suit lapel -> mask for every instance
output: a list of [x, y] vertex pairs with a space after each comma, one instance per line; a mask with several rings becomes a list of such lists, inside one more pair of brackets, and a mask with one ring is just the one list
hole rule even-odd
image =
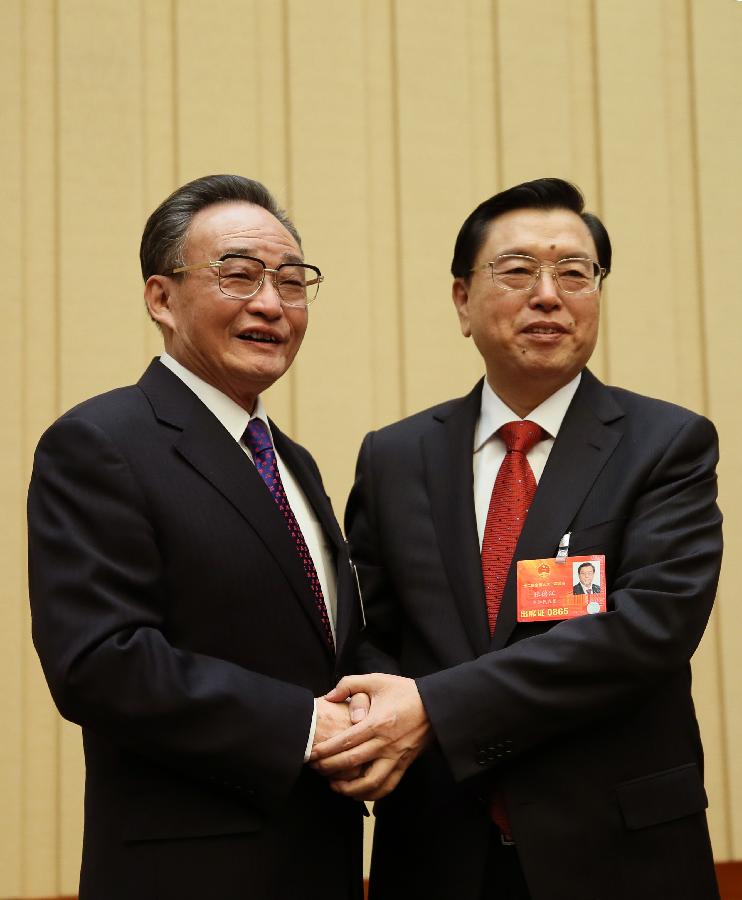
[[432, 428], [425, 433], [422, 444], [426, 481], [441, 558], [454, 594], [474, 655], [480, 655], [487, 650], [489, 640], [473, 492], [473, 452], [474, 430], [479, 415], [481, 402], [481, 381], [468, 396], [453, 404], [451, 411], [435, 417]]
[[604, 466], [620, 441], [622, 432], [609, 424], [622, 417], [623, 412], [607, 389], [588, 370], [584, 370], [580, 385], [568, 409], [551, 452], [518, 542], [506, 584], [491, 647], [497, 650], [506, 644], [516, 624], [516, 560], [555, 557], [560, 538], [568, 531], [575, 516]]
[[[158, 420], [181, 429], [181, 433], [174, 443], [175, 450], [195, 469], [243, 516], [281, 568], [303, 607], [324, 646], [326, 642], [308, 582], [294, 544], [281, 513], [256, 469], [245, 457], [244, 452], [213, 415], [178, 378], [159, 362], [154, 361], [138, 384], [149, 398]], [[250, 579], [249, 563], [246, 563], [245, 579]], [[302, 488], [309, 479], [302, 477]], [[292, 472], [295, 454], [291, 454]]]

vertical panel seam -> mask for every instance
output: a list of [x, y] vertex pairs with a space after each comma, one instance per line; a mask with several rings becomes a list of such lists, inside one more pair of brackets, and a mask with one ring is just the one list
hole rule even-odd
[[[592, 93], [594, 132], [594, 138], [593, 142], [595, 175], [597, 194], [597, 208], [602, 219], [605, 219], [604, 196], [605, 198], [601, 125], [600, 83], [600, 73], [598, 57], [598, 28], [597, 23], [596, 0], [590, 0], [589, 7], [589, 15], [591, 47]], [[604, 363], [604, 379], [608, 384], [611, 380], [611, 361], [608, 320], [607, 316], [603, 315], [601, 329], [601, 346]], [[602, 289], [599, 301], [605, 307]]]
[[[27, 344], [29, 333], [26, 298], [28, 294], [28, 240], [27, 191], [29, 183], [27, 161], [29, 99], [28, 95], [27, 34], [27, 4], [20, 4], [20, 35], [19, 50], [20, 82], [20, 183], [19, 187], [20, 203], [20, 295], [18, 299], [21, 310], [21, 363], [20, 367], [21, 427], [22, 439], [20, 443], [23, 465], [28, 458], [28, 428], [29, 420], [28, 359]], [[29, 725], [26, 713], [30, 694], [28, 680], [28, 641], [21, 636], [20, 678], [20, 705], [22, 713], [22, 722], [20, 738], [21, 762], [20, 780], [21, 784], [20, 819], [20, 852], [17, 868], [20, 892], [25, 894], [27, 883], [26, 862], [28, 858], [26, 843], [29, 831], [28, 796], [29, 774], [26, 762], [30, 744], [28, 731]]]
[[[147, 165], [149, 141], [149, 125], [147, 111], [147, 101], [148, 93], [147, 88], [149, 77], [149, 56], [147, 50], [147, 31], [145, 7], [145, 0], [140, 0], [138, 5], [139, 15], [139, 42], [140, 46], [139, 87], [139, 97], [141, 121], [140, 158], [140, 207], [143, 214], [142, 218], [146, 220], [148, 203], [148, 180]], [[142, 339], [142, 360], [146, 365], [148, 353], [148, 327], [150, 323], [149, 316], [143, 316]]]
[[399, 364], [399, 407], [402, 416], [409, 414], [407, 407], [407, 364], [406, 355], [405, 300], [403, 292], [403, 248], [404, 244], [401, 185], [401, 138], [400, 115], [400, 83], [399, 60], [398, 20], [395, 0], [389, 0], [389, 13], [391, 48], [392, 121], [394, 213], [394, 222], [396, 233], [397, 340]]
[[491, 33], [493, 60], [493, 72], [495, 79], [495, 89], [493, 93], [494, 101], [495, 150], [496, 154], [495, 165], [496, 190], [503, 190], [504, 178], [503, 131], [502, 114], [503, 105], [501, 92], [502, 80], [502, 73], [500, 53], [500, 34], [499, 23], [500, 9], [498, 0], [492, 0], [492, 22]]
[[[291, 89], [289, 0], [281, 0], [281, 14], [283, 74], [284, 153], [284, 171], [286, 190], [284, 202], [286, 208], [290, 211], [292, 220], [294, 216], [294, 183], [292, 166], [293, 134], [291, 123], [292, 94]], [[289, 382], [289, 409], [290, 433], [295, 439], [299, 439], [298, 428], [298, 400], [297, 373], [300, 362], [296, 360], [285, 375]]]
[[[54, 81], [52, 94], [53, 110], [53, 174], [54, 180], [53, 215], [55, 287], [54, 292], [54, 364], [55, 378], [54, 407], [57, 415], [61, 414], [62, 382], [61, 360], [62, 338], [61, 289], [61, 206], [62, 198], [61, 177], [62, 173], [61, 154], [61, 48], [59, 0], [53, 0], [51, 25], [53, 34], [52, 49], [53, 56], [52, 69]], [[55, 877], [57, 894], [61, 890], [63, 878], [63, 862], [61, 852], [62, 816], [62, 756], [60, 720], [58, 716], [55, 721], [54, 750], [56, 775], [55, 788], [55, 841], [56, 870]]]
[[[706, 414], [710, 414], [710, 394], [708, 374], [708, 335], [706, 325], [705, 271], [702, 252], [703, 218], [701, 195], [698, 136], [698, 100], [696, 86], [695, 48], [692, 7], [689, 0], [685, 0], [685, 14], [687, 35], [690, 136], [690, 147], [692, 170], [692, 204], [694, 217], [696, 258], [699, 297], [698, 310], [698, 324], [700, 343], [702, 382], [701, 386], [703, 409]], [[733, 812], [731, 802], [731, 774], [728, 754], [729, 744], [729, 725], [727, 717], [722, 629], [722, 608], [718, 602], [713, 622], [716, 649], [715, 666], [719, 704], [719, 723], [722, 739], [721, 765], [723, 790], [722, 791], [725, 816], [725, 835], [729, 854], [733, 852]]]
[[[361, 22], [361, 38], [363, 50], [364, 88], [364, 147], [368, 147], [370, 137], [374, 132], [372, 92], [370, 72], [371, 47], [370, 30], [367, 26], [368, 20], [368, 2], [364, 0]], [[366, 364], [368, 368], [371, 397], [372, 427], [376, 427], [380, 409], [378, 384], [374, 376], [374, 364], [376, 353], [376, 344], [374, 339], [367, 342]], [[365, 250], [367, 271], [372, 271], [374, 223], [373, 203], [369, 201], [366, 212], [366, 243]], [[368, 198], [374, 197], [374, 170], [371, 153], [366, 149], [365, 164], [365, 193]], [[376, 307], [371, 301], [364, 304], [364, 312], [366, 319], [366, 333], [374, 336], [377, 330], [374, 326]]]
[[172, 164], [175, 186], [179, 185], [181, 181], [180, 130], [179, 83], [179, 24], [177, 4], [176, 0], [170, 0], [171, 42], [171, 100], [172, 122]]

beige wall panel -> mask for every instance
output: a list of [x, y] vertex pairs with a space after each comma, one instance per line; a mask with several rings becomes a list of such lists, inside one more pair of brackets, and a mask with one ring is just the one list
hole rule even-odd
[[[23, 251], [24, 295], [24, 362], [23, 383], [24, 413], [23, 458], [24, 472], [20, 482], [25, 486], [30, 475], [32, 454], [39, 435], [58, 413], [57, 296], [57, 241], [55, 191], [56, 182], [55, 85], [56, 69], [55, 36], [56, 21], [53, 0], [35, 0], [24, 4], [23, 50], [25, 54], [23, 85], [24, 106]], [[30, 637], [30, 616], [24, 596], [25, 624], [24, 630], [23, 703], [24, 752], [21, 773], [24, 810], [18, 829], [21, 837], [22, 897], [50, 896], [58, 892], [59, 823], [57, 798], [59, 717], [54, 707]]]
[[[22, 428], [22, 394], [16, 390], [10, 395], [0, 418], [0, 502], [4, 511], [3, 538], [0, 542], [0, 571], [4, 572], [0, 591], [0, 608], [3, 624], [3, 643], [0, 655], [0, 721], [4, 727], [0, 746], [0, 896], [19, 893], [21, 881], [21, 834], [18, 827], [22, 813], [22, 785], [18, 775], [22, 765], [23, 741], [22, 724], [22, 664], [25, 620], [22, 571], [17, 564], [23, 553]], [[20, 386], [22, 374], [22, 270], [19, 262], [22, 252], [21, 234], [18, 227], [22, 216], [22, 104], [18, 87], [23, 78], [21, 3], [6, 3], [3, 9], [3, 27], [0, 33], [0, 132], [8, 138], [0, 146], [0, 200], [4, 214], [0, 220], [0, 243], [4, 276], [3, 305], [3, 327], [0, 333], [0, 378], [4, 386]]]
[[498, 191], [502, 186], [501, 132], [498, 124], [500, 117], [500, 96], [497, 72], [496, 25], [494, 11], [497, 5], [490, 0], [469, 0], [467, 5], [465, 58], [468, 78], [466, 93], [458, 100], [465, 107], [472, 139], [467, 141], [470, 157], [467, 171], [442, 175], [454, 182], [460, 182], [460, 187], [468, 193], [464, 198], [468, 204], [460, 218], [452, 220], [449, 227], [454, 229], [448, 255], [449, 265], [456, 234], [467, 214], [481, 202]]
[[730, 858], [742, 859], [742, 685], [739, 662], [742, 657], [742, 621], [734, 565], [742, 555], [742, 479], [739, 462], [742, 457], [742, 421], [739, 415], [739, 340], [735, 326], [742, 301], [742, 292], [733, 274], [742, 238], [742, 184], [739, 177], [739, 153], [742, 137], [742, 2], [695, 0], [690, 4], [693, 35], [693, 59], [698, 158], [698, 191], [701, 226], [699, 244], [701, 253], [710, 414], [719, 429], [721, 442], [720, 501], [725, 517], [726, 553], [720, 588], [717, 623], [721, 648], [718, 664], [723, 680], [722, 700], [725, 715], [730, 845]]
[[[177, 185], [176, 167], [177, 157], [175, 129], [177, 107], [175, 93], [174, 70], [174, 0], [141, 0], [142, 44], [142, 110], [143, 190], [140, 228], [134, 236], [140, 236], [147, 217]], [[162, 351], [162, 340], [159, 330], [153, 325], [144, 329], [143, 366], [153, 357]], [[142, 314], [146, 316], [140, 279], [138, 293], [130, 299], [133, 303], [139, 301]]]
[[[378, 141], [382, 156], [391, 143], [391, 121], [373, 120], [367, 89], [372, 77], [367, 67], [373, 39], [382, 55], [373, 61], [389, 84], [390, 49], [383, 47], [378, 32], [366, 37], [366, 5], [336, 1], [320, 4], [290, 3], [288, 9], [288, 56], [291, 60], [288, 118], [290, 122], [292, 207], [305, 234], [305, 250], [309, 262], [316, 262], [328, 277], [311, 312], [308, 334], [295, 367], [295, 435], [318, 455], [326, 485], [340, 516], [351, 483], [356, 450], [364, 433], [371, 427], [377, 401], [376, 366], [385, 364], [374, 355], [383, 339], [387, 358], [398, 355], [394, 268], [386, 269], [385, 255], [393, 251], [387, 238], [375, 252], [372, 231], [388, 227], [379, 220], [381, 211], [390, 211], [394, 181], [373, 183], [372, 174], [385, 175], [384, 160], [374, 159], [382, 172], [369, 170], [368, 147]], [[384, 387], [394, 395], [398, 390], [386, 372]], [[377, 93], [374, 103], [385, 102]]]
[[701, 409], [702, 357], [697, 341], [687, 341], [689, 331], [699, 326], [698, 284], [694, 258], [695, 222], [691, 169], [693, 154], [690, 112], [687, 104], [689, 73], [684, 17], [677, 15], [677, 4], [607, 1], [596, 4], [599, 70], [603, 188], [603, 207], [616, 249], [616, 266], [611, 279], [611, 299], [605, 308], [609, 337], [610, 379], [620, 385]]
[[597, 195], [595, 141], [595, 111], [591, 43], [592, 14], [590, 0], [560, 0], [547, 4], [534, 0], [501, 0], [498, 4], [498, 87], [500, 100], [502, 144], [501, 167], [502, 187], [545, 176], [561, 177], [577, 182], [589, 198]]
[[[356, 299], [354, 291], [344, 290], [338, 299], [358, 323], [370, 322], [366, 337], [370, 355], [370, 369], [365, 373], [352, 367], [357, 379], [367, 378], [371, 388], [371, 406], [364, 426], [366, 430], [399, 419], [403, 412], [401, 391], [400, 326], [401, 318], [400, 273], [398, 205], [397, 129], [395, 95], [395, 68], [392, 35], [392, 4], [365, 0], [363, 21], [365, 86], [366, 171], [365, 206], [367, 216], [368, 292]], [[342, 321], [345, 312], [339, 307], [336, 317]]]
[[[177, 184], [209, 174], [234, 173], [264, 181], [281, 204], [291, 209], [287, 171], [287, 125], [285, 105], [284, 7], [280, 2], [262, 3], [243, 0], [220, 0], [207, 4], [197, 0], [179, 0], [175, 3], [176, 79], [175, 83]], [[293, 376], [291, 372], [270, 391], [267, 401], [270, 415], [290, 430]], [[300, 234], [304, 224], [298, 219]]]
[[[497, 33], [498, 66], [497, 73], [501, 127], [500, 175], [502, 188], [540, 177], [560, 177], [576, 183], [583, 192], [588, 210], [602, 214], [597, 113], [597, 93], [594, 50], [594, 17], [591, 0], [566, 0], [545, 4], [539, 0], [501, 0], [498, 4]], [[591, 364], [591, 369], [600, 377], [605, 377], [607, 370], [605, 322]], [[609, 289], [604, 294], [604, 304], [609, 301], [610, 293]]]
[[494, 176], [481, 185], [475, 181], [483, 167], [470, 165], [478, 152], [474, 147], [490, 148], [493, 174], [496, 170], [494, 107], [472, 107], [468, 89], [486, 64], [486, 49], [478, 33], [492, 34], [492, 10], [480, 3], [461, 3], [458, 15], [452, 15], [449, 4], [431, 4], [422, 0], [406, 0], [395, 5], [398, 109], [401, 293], [404, 312], [402, 354], [405, 412], [411, 412], [469, 390], [484, 368], [473, 343], [462, 340], [450, 295], [450, 262], [458, 228], [475, 205], [493, 192]]
[[140, 281], [136, 263], [141, 222], [142, 174], [142, 82], [141, 26], [139, 6], [113, 2], [93, 3], [88, 0], [66, 0], [59, 18], [58, 55], [59, 137], [59, 201], [61, 334], [60, 359], [61, 402], [63, 409], [93, 393], [133, 381], [140, 373], [147, 320], [142, 314]]

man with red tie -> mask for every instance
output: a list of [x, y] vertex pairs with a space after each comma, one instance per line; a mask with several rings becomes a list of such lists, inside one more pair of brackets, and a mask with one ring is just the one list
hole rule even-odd
[[83, 402], [54, 423], [38, 443], [29, 495], [29, 568], [34, 640], [60, 713], [83, 727], [86, 764], [85, 825], [79, 900], [284, 900], [360, 900], [362, 805], [341, 795], [305, 764], [313, 744], [350, 725], [352, 707], [320, 699], [343, 673], [352, 671], [361, 609], [348, 553], [313, 458], [269, 420], [261, 394], [288, 370], [302, 342], [322, 274], [304, 260], [298, 231], [262, 184], [240, 176], [218, 175], [198, 179], [176, 190], [150, 215], [140, 250], [147, 310], [162, 333], [165, 350], [137, 383]]
[[[708, 420], [677, 406], [604, 385], [585, 367], [596, 345], [602, 285], [611, 268], [611, 241], [598, 217], [585, 212], [580, 191], [560, 179], [540, 179], [505, 190], [476, 207], [459, 232], [452, 265], [453, 296], [463, 335], [472, 338], [484, 362], [485, 378], [464, 398], [449, 401], [365, 437], [347, 512], [347, 530], [364, 597], [367, 623], [360, 659], [367, 673], [343, 679], [331, 698], [338, 701], [359, 690], [371, 694], [371, 710], [365, 720], [314, 748], [313, 765], [331, 777], [352, 765], [367, 767], [359, 779], [335, 775], [337, 791], [378, 800], [370, 900], [657, 900], [708, 900], [718, 896], [706, 820], [702, 749], [690, 692], [690, 659], [704, 631], [714, 599], [722, 550], [721, 517], [716, 504], [717, 439]], [[572, 566], [599, 559], [606, 604], [573, 602]]]

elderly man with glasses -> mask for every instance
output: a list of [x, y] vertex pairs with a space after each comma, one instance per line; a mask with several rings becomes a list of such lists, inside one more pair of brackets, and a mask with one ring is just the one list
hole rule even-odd
[[[360, 659], [370, 675], [345, 678], [332, 696], [338, 701], [361, 689], [372, 697], [369, 714], [347, 732], [316, 746], [313, 761], [348, 796], [378, 798], [370, 900], [658, 900], [709, 900], [718, 896], [706, 820], [702, 749], [691, 697], [689, 661], [704, 631], [714, 599], [722, 551], [721, 518], [716, 502], [717, 435], [709, 420], [677, 406], [604, 385], [586, 368], [597, 341], [602, 284], [611, 269], [611, 243], [601, 221], [585, 211], [579, 190], [560, 179], [540, 179], [504, 191], [478, 206], [460, 229], [453, 258], [453, 298], [464, 337], [471, 337], [483, 359], [485, 378], [468, 394], [369, 435], [362, 445], [346, 525], [364, 596], [367, 622]], [[572, 594], [573, 565], [600, 560], [603, 592], [588, 604]], [[354, 780], [340, 774], [351, 764], [368, 767]]]
[[347, 550], [312, 457], [269, 420], [261, 394], [290, 367], [306, 333], [310, 305], [324, 276], [305, 262], [297, 230], [262, 184], [238, 176], [211, 176], [176, 189], [148, 219], [140, 246], [146, 308], [162, 333], [165, 350], [137, 383], [82, 403], [53, 424], [38, 444], [29, 496], [29, 566], [34, 639], [54, 698], [63, 716], [82, 725], [86, 760], [85, 829], [79, 900], [283, 900], [358, 900], [362, 894], [361, 858], [362, 805], [337, 793], [305, 763], [313, 744], [349, 726], [364, 708], [320, 699], [351, 666], [360, 616], [359, 597]]

